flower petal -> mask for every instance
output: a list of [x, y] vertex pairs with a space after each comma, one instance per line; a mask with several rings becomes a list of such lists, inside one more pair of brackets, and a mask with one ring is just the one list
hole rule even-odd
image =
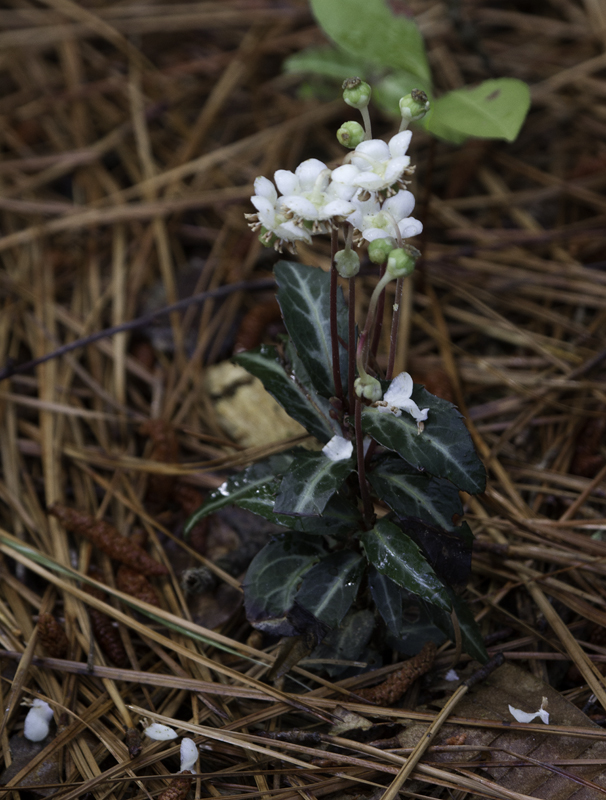
[[408, 129], [407, 131], [403, 131], [395, 135], [390, 141], [388, 147], [390, 153], [393, 158], [395, 158], [406, 155], [412, 136], [412, 132]]
[[348, 216], [355, 209], [351, 202], [339, 199], [336, 199], [329, 202], [321, 208], [323, 218], [329, 218], [335, 216]]
[[196, 762], [198, 757], [198, 750], [193, 740], [189, 738], [183, 738], [180, 747], [180, 770], [181, 772], [192, 769]]
[[402, 220], [398, 223], [398, 228], [400, 232], [400, 236], [403, 238], [408, 238], [420, 234], [423, 229], [422, 223], [414, 217], [409, 217]]
[[314, 185], [320, 173], [327, 169], [326, 165], [317, 159], [313, 158], [303, 162], [296, 168], [295, 173], [299, 180], [303, 191], [311, 189]]
[[284, 195], [297, 194], [300, 188], [298, 177], [293, 172], [286, 170], [277, 170], [274, 174], [274, 179], [279, 191]]
[[251, 201], [259, 213], [261, 219], [261, 215], [266, 217], [269, 215], [275, 216], [275, 209], [274, 205], [266, 196], [256, 195], [251, 197]]
[[304, 219], [313, 220], [317, 219], [319, 215], [317, 207], [309, 200], [298, 195], [291, 195], [283, 198], [283, 204], [298, 216]]
[[411, 376], [406, 372], [402, 372], [393, 379], [383, 398], [389, 405], [395, 405], [402, 408], [401, 402], [406, 402], [410, 399], [413, 389], [413, 382]]
[[332, 172], [332, 182], [335, 183], [345, 184], [353, 186], [355, 178], [359, 175], [359, 169], [352, 164], [345, 164], [338, 167]]
[[351, 458], [353, 451], [353, 442], [338, 435], [334, 435], [322, 449], [323, 454], [332, 461], [339, 461]]
[[[362, 234], [364, 239], [369, 242], [382, 238], [387, 239], [393, 239], [389, 231], [381, 228], [372, 227], [370, 228], [362, 228]], [[394, 243], [394, 249], [395, 247], [395, 241]]]
[[[355, 149], [352, 159], [353, 164], [362, 168], [368, 168], [368, 159], [369, 158], [375, 161], [384, 161], [390, 159], [390, 151], [388, 146], [382, 139], [372, 139], [360, 143]], [[368, 158], [361, 159], [356, 158], [359, 154]], [[358, 164], [358, 159], [362, 163]]]
[[275, 186], [270, 180], [263, 176], [260, 176], [255, 179], [254, 183], [255, 195], [265, 197], [266, 197], [274, 206], [277, 200], [277, 194]]
[[407, 156], [403, 156], [392, 159], [388, 162], [384, 174], [385, 185], [388, 186], [397, 181], [401, 177], [403, 172], [410, 165], [410, 158]]
[[387, 199], [382, 206], [382, 210], [387, 211], [398, 221], [406, 217], [409, 217], [413, 210], [415, 205], [415, 200], [414, 196], [410, 191], [404, 190], [400, 190], [397, 194]]

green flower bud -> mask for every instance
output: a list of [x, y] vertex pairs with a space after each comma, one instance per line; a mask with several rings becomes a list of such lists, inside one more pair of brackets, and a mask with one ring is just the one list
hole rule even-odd
[[351, 249], [339, 250], [335, 255], [335, 267], [340, 276], [344, 278], [351, 278], [358, 274], [360, 267], [360, 260], [357, 252]]
[[354, 389], [358, 397], [367, 399], [373, 402], [375, 402], [381, 399], [383, 394], [381, 386], [379, 381], [366, 374], [362, 377], [355, 378]]
[[386, 272], [394, 278], [404, 277], [410, 275], [414, 270], [416, 261], [421, 254], [417, 249], [410, 245], [404, 245], [403, 247], [392, 250], [388, 258]]
[[357, 122], [353, 121], [348, 121], [339, 128], [336, 135], [339, 142], [344, 146], [350, 149], [353, 149], [364, 140], [365, 136], [364, 128]]
[[368, 254], [370, 261], [376, 264], [382, 264], [388, 259], [389, 255], [393, 249], [394, 241], [390, 238], [378, 238], [369, 243], [368, 248]]
[[343, 90], [343, 98], [346, 103], [352, 107], [359, 109], [366, 108], [369, 103], [371, 95], [371, 86], [357, 77], [345, 80], [342, 86]]
[[418, 89], [413, 89], [411, 93], [401, 98], [399, 102], [400, 111], [402, 116], [402, 123], [405, 128], [410, 122], [422, 119], [429, 110], [430, 104], [426, 93]]

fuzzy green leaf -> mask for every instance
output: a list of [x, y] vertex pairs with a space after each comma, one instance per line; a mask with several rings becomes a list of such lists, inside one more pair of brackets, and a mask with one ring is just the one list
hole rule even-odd
[[323, 442], [327, 442], [334, 434], [328, 416], [330, 407], [326, 399], [305, 391], [304, 387], [296, 381], [295, 376], [288, 375], [281, 363], [276, 346], [262, 345], [256, 349], [238, 354], [233, 360], [261, 380], [266, 390], [278, 401], [291, 417], [303, 425], [310, 433]]
[[413, 593], [446, 610], [450, 609], [451, 605], [446, 589], [439, 580], [414, 541], [390, 520], [383, 518], [377, 522], [372, 530], [362, 533], [360, 537], [368, 559], [378, 571]]
[[347, 52], [375, 63], [410, 72], [429, 84], [431, 77], [422, 36], [414, 20], [402, 15], [394, 15], [384, 0], [311, 0], [312, 9], [317, 20], [325, 33]]
[[454, 527], [453, 517], [462, 515], [463, 507], [456, 487], [449, 481], [422, 473], [408, 465], [400, 458], [388, 456], [382, 459], [367, 475], [369, 481], [379, 498], [385, 502], [399, 517], [414, 517], [440, 526], [451, 531]]
[[329, 500], [338, 490], [354, 468], [354, 458], [338, 461], [332, 461], [322, 453], [312, 452], [299, 452], [281, 482], [274, 508], [274, 513], [296, 516], [316, 516], [322, 514]]
[[371, 407], [365, 408], [362, 413], [362, 427], [364, 432], [374, 438], [382, 445], [396, 452], [412, 466], [442, 478], [446, 478], [460, 488], [472, 494], [484, 492], [486, 478], [485, 469], [476, 452], [462, 416], [453, 404], [429, 394], [423, 387], [416, 385], [412, 393], [412, 398], [420, 408], [429, 408], [429, 414], [423, 432], [419, 434], [416, 421], [405, 411], [398, 417]]
[[296, 597], [296, 603], [310, 613], [321, 622], [331, 628], [335, 628], [339, 625], [355, 599], [364, 569], [364, 558], [350, 550], [343, 550], [326, 556], [306, 573]]
[[[329, 398], [335, 395], [332, 365], [332, 353], [329, 316], [330, 310], [330, 275], [319, 268], [315, 268], [293, 262], [279, 261], [274, 269], [278, 288], [277, 296], [287, 329], [299, 357], [303, 363], [316, 390], [325, 397]], [[347, 311], [340, 287], [337, 293], [337, 323], [338, 335], [343, 341], [347, 341]], [[345, 348], [339, 346], [341, 373], [343, 386], [347, 386], [347, 354]]]
[[499, 78], [485, 81], [474, 87], [466, 87], [450, 92], [432, 102], [432, 109], [425, 122], [426, 129], [438, 136], [458, 144], [468, 137], [504, 139], [508, 141], [515, 140], [530, 108], [530, 91], [528, 85], [522, 81], [512, 78]]
[[288, 617], [303, 576], [325, 552], [318, 541], [288, 535], [267, 544], [255, 557], [249, 566], [243, 586], [244, 590], [246, 615], [250, 622], [257, 628], [279, 635], [295, 635], [297, 631]]

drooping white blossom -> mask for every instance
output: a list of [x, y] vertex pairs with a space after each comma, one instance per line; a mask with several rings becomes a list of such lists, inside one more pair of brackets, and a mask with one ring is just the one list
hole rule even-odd
[[25, 719], [23, 733], [24, 737], [30, 741], [35, 742], [42, 741], [48, 735], [50, 723], [53, 717], [53, 711], [50, 705], [45, 701], [37, 698], [32, 701], [30, 709]]
[[346, 439], [339, 435], [334, 435], [322, 449], [323, 454], [332, 461], [339, 461], [348, 459], [352, 456], [353, 450], [353, 444], [351, 440]]
[[311, 242], [311, 234], [305, 227], [298, 224], [292, 219], [293, 213], [283, 205], [283, 198], [279, 198], [274, 183], [262, 176], [255, 180], [254, 185], [256, 194], [250, 200], [257, 210], [257, 214], [249, 214], [245, 215], [250, 221], [251, 228], [255, 231], [262, 229], [266, 230], [263, 235], [266, 239], [266, 244], [270, 244], [274, 236], [277, 249], [281, 249], [284, 244], [293, 244], [299, 241]]
[[274, 176], [278, 189], [282, 194], [281, 203], [299, 219], [317, 223], [326, 222], [335, 217], [346, 217], [355, 209], [349, 200], [355, 188], [334, 184], [331, 180], [331, 171], [323, 162], [312, 158], [301, 163], [294, 172], [279, 169]]
[[413, 389], [413, 382], [411, 377], [408, 373], [404, 372], [394, 378], [391, 383], [382, 400], [374, 404], [379, 412], [390, 413], [397, 417], [401, 416], [402, 411], [409, 413], [417, 422], [421, 430], [421, 425], [428, 417], [429, 408], [420, 409], [416, 403], [411, 397]]
[[370, 242], [380, 238], [391, 239], [395, 248], [397, 240], [402, 240], [418, 234], [422, 232], [422, 223], [410, 215], [414, 208], [415, 200], [411, 192], [405, 190], [401, 190], [380, 204], [374, 195], [369, 200], [359, 200], [359, 193], [352, 200], [356, 210], [347, 219], [357, 231], [360, 237]]
[[392, 191], [392, 187], [402, 181], [405, 172], [410, 165], [410, 157], [406, 154], [412, 135], [410, 131], [403, 131], [395, 135], [388, 144], [381, 139], [373, 139], [361, 142], [351, 154], [350, 163], [333, 170], [332, 181], [372, 192], [379, 192]]

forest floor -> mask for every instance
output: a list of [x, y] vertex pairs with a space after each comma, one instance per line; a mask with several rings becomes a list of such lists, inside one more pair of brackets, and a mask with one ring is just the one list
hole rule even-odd
[[[0, 698], [4, 796], [77, 798], [177, 797], [178, 744], [145, 739], [136, 758], [141, 718], [163, 722], [194, 738], [202, 753], [190, 794], [237, 799], [381, 796], [434, 722], [437, 736], [399, 791], [404, 797], [597, 798], [606, 795], [606, 589], [606, 335], [606, 3], [602, 0], [459, 4], [414, 0], [407, 4], [422, 28], [438, 92], [500, 76], [520, 78], [531, 86], [532, 108], [517, 140], [449, 145], [415, 129], [411, 147], [418, 217], [424, 222], [421, 263], [405, 295], [397, 366], [460, 408], [490, 477], [485, 495], [468, 500], [466, 517], [476, 537], [471, 579], [465, 593], [491, 656], [502, 652], [505, 665], [438, 716], [460, 682], [443, 679], [450, 666], [466, 678], [475, 667], [450, 641], [441, 646], [433, 666], [392, 708], [362, 702], [355, 690], [400, 669], [402, 656], [388, 657], [379, 673], [333, 677], [303, 662], [281, 683], [263, 681], [276, 649], [245, 622], [240, 579], [216, 567], [216, 559], [247, 548], [252, 522], [236, 514], [217, 517], [183, 541], [183, 520], [233, 471], [302, 440], [298, 433], [280, 431], [272, 440], [243, 414], [258, 402], [245, 395], [235, 414], [240, 428], [227, 427], [219, 404], [247, 387], [212, 388], [213, 366], [282, 332], [269, 284], [276, 255], [263, 249], [245, 222], [255, 179], [314, 156], [329, 162], [343, 156], [333, 132], [350, 114], [336, 86], [320, 99], [300, 90], [306, 77], [281, 72], [284, 58], [324, 39], [304, 0], [185, 0], [179, 3], [11, 0], [0, 11], [1, 222], [0, 323]], [[90, 541], [109, 537], [101, 519], [143, 542], [168, 571], [146, 595]], [[55, 713], [49, 737], [35, 744], [22, 737], [25, 700], [48, 700]], [[299, 249], [298, 260], [326, 269], [331, 261], [329, 242]], [[193, 294], [236, 286], [170, 315], [149, 315]], [[551, 721], [514, 722], [507, 705], [534, 713], [545, 702]], [[368, 264], [361, 273], [358, 300], [362, 312], [378, 277]], [[48, 509], [55, 503], [81, 514], [70, 535]], [[377, 135], [393, 134], [398, 124], [373, 112]], [[196, 594], [195, 579], [206, 564], [211, 588]], [[86, 589], [91, 560], [105, 589]], [[66, 630], [66, 641], [51, 631], [48, 613]], [[378, 361], [386, 363], [388, 342], [384, 336]]]

